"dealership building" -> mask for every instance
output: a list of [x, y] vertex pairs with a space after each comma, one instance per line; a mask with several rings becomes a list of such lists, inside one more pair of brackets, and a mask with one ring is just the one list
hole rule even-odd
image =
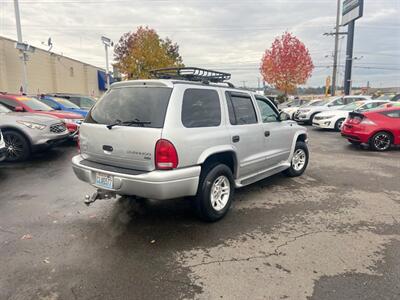
[[[101, 95], [106, 89], [104, 69], [94, 66], [93, 65], [38, 48], [33, 48], [34, 51], [29, 53], [29, 58], [27, 62], [27, 70], [28, 92], [29, 94], [58, 92], [83, 94], [97, 97]], [[23, 74], [20, 53], [16, 46], [16, 41], [5, 37], [0, 36], [0, 92], [17, 93], [21, 92]]]

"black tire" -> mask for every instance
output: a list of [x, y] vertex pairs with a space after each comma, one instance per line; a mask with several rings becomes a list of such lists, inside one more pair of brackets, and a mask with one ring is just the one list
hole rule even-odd
[[309, 124], [313, 125], [311, 124], [313, 124], [313, 120], [316, 115], [317, 114], [320, 112], [316, 112], [318, 113], [313, 113], [315, 114], [311, 115], [309, 122]]
[[[292, 177], [296, 177], [302, 175], [306, 169], [308, 164], [309, 158], [309, 153], [308, 148], [306, 143], [301, 141], [297, 141], [296, 144], [293, 157], [290, 168], [289, 168], [282, 172], [287, 176]], [[297, 151], [298, 150], [302, 150], [305, 156], [305, 160], [304, 164], [301, 169], [297, 169], [297, 168], [294, 164], [294, 157]]]
[[25, 137], [25, 136], [18, 132], [13, 130], [4, 130], [3, 135], [6, 146], [6, 161], [12, 162], [21, 161], [28, 159], [31, 153], [30, 145], [29, 141]]
[[[197, 215], [203, 220], [209, 222], [214, 222], [219, 220], [223, 218], [227, 213], [232, 203], [234, 192], [234, 180], [231, 169], [224, 164], [214, 164], [209, 166], [206, 166], [201, 175], [197, 194], [194, 200]], [[222, 209], [218, 209], [213, 206], [212, 201], [211, 195], [213, 186], [216, 180], [222, 177], [226, 178], [229, 182], [229, 196], [226, 203]]]
[[341, 131], [341, 127], [343, 123], [345, 120], [345, 118], [340, 118], [342, 119], [338, 119], [335, 124], [335, 130], [339, 132]]
[[384, 131], [380, 131], [375, 134], [369, 141], [370, 148], [375, 151], [379, 151], [381, 152], [386, 151], [390, 149], [393, 142], [393, 136], [389, 133]]

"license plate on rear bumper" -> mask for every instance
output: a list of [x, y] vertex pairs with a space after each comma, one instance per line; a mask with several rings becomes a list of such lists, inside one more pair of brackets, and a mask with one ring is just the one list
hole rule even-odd
[[100, 173], [96, 173], [96, 179], [95, 183], [97, 186], [109, 189], [112, 189], [113, 187], [113, 179], [114, 179], [112, 175], [108, 175]]

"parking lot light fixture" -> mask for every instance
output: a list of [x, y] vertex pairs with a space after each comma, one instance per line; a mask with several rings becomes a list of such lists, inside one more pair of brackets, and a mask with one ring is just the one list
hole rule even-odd
[[114, 45], [111, 39], [107, 37], [103, 36], [102, 35], [101, 40], [105, 47], [105, 51], [106, 69], [106, 88], [109, 89], [110, 85], [109, 67], [108, 52], [108, 47], [112, 47]]

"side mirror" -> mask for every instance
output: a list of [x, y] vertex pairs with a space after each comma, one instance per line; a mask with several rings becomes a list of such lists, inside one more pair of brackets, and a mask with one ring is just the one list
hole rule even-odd
[[281, 111], [279, 115], [280, 122], [281, 121], [285, 121], [290, 120], [290, 118], [289, 114], [285, 113], [286, 112]]
[[25, 111], [23, 107], [21, 106], [16, 106], [14, 109], [15, 112], [24, 112]]

